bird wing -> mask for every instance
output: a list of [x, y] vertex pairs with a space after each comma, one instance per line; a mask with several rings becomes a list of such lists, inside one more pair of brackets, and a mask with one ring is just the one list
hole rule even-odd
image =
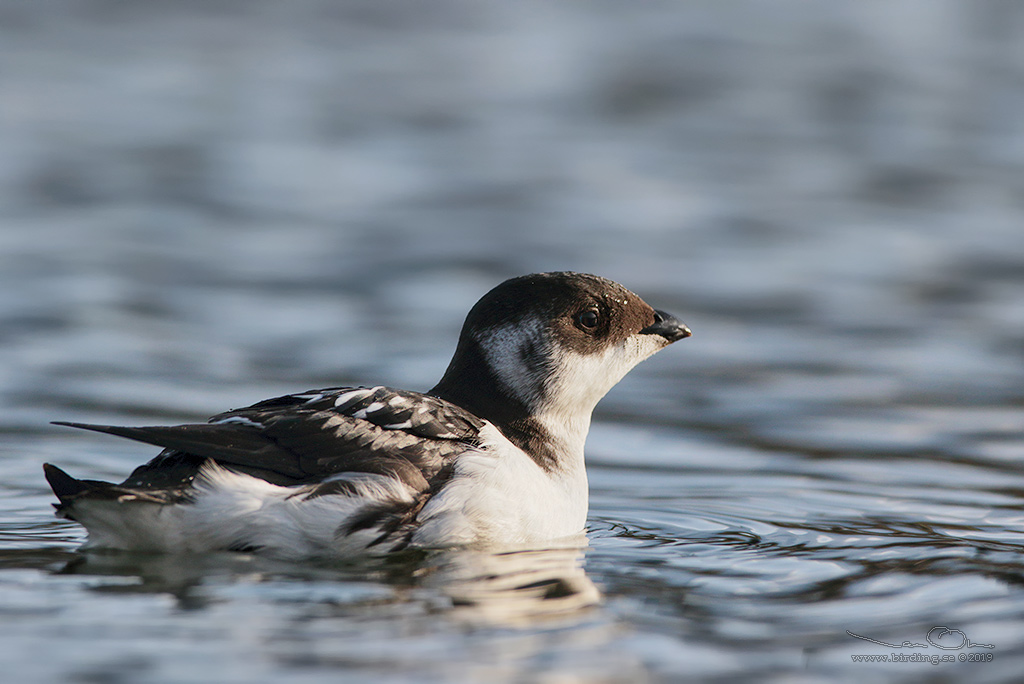
[[485, 422], [460, 407], [430, 395], [384, 387], [362, 388], [343, 387], [318, 390], [274, 398], [212, 417], [209, 423], [173, 426], [127, 427], [64, 423], [57, 424], [112, 434], [163, 447], [165, 451], [138, 469], [117, 488], [119, 492], [163, 490], [183, 497], [201, 465], [209, 459], [223, 466], [281, 485], [315, 484], [332, 475], [350, 472], [376, 473], [398, 478], [416, 491], [427, 491], [446, 471], [446, 466], [458, 455], [479, 444], [479, 431]]

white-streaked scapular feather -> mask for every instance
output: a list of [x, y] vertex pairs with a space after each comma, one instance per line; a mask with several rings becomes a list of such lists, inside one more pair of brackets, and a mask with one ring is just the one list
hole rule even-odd
[[90, 546], [170, 552], [242, 550], [289, 558], [380, 553], [401, 549], [475, 545], [521, 547], [579, 534], [585, 527], [588, 495], [583, 450], [594, 405], [633, 366], [669, 344], [690, 334], [686, 327], [611, 280], [577, 273], [550, 273], [512, 278], [485, 295], [469, 314], [452, 361], [442, 380], [427, 394], [384, 387], [323, 389], [279, 397], [213, 417], [207, 424], [161, 427], [126, 427], [62, 424], [118, 435], [164, 447], [164, 451], [118, 484], [76, 479], [52, 465], [45, 465], [47, 478], [60, 501], [56, 512], [87, 527]]

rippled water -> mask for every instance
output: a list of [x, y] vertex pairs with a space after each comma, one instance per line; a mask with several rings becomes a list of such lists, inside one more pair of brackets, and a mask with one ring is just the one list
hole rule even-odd
[[[2, 4], [0, 138], [0, 655], [5, 673], [25, 682], [500, 681], [1014, 681], [1024, 667], [1024, 184], [1022, 10], [1008, 3], [703, 3], [480, 3], [268, 3], [181, 5], [58, 2]], [[444, 370], [464, 314], [480, 294], [507, 276], [549, 269], [584, 270], [614, 278], [686, 321], [696, 334], [640, 366], [600, 405], [588, 444], [592, 508], [587, 539], [577, 547], [496, 554], [454, 552], [340, 566], [279, 564], [238, 554], [185, 559], [78, 553], [81, 528], [53, 518], [40, 463], [54, 461], [80, 477], [118, 480], [153, 452], [144, 446], [50, 427], [50, 419], [137, 424], [192, 420], [284, 392], [352, 382], [426, 389]]]

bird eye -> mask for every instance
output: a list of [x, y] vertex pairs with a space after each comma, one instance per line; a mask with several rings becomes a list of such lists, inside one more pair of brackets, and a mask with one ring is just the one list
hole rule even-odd
[[577, 323], [583, 330], [591, 331], [597, 328], [599, 323], [599, 314], [597, 310], [593, 309], [588, 309], [578, 314], [576, 318]]

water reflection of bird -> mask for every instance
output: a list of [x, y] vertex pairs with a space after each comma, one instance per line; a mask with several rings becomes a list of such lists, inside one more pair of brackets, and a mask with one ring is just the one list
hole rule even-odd
[[59, 499], [58, 513], [87, 527], [91, 546], [165, 551], [248, 550], [286, 558], [478, 544], [503, 545], [533, 544], [580, 533], [585, 525], [588, 495], [583, 450], [593, 407], [638, 362], [691, 333], [680, 321], [651, 307], [623, 286], [597, 276], [551, 272], [510, 279], [486, 294], [469, 312], [452, 361], [440, 382], [426, 394], [381, 387], [325, 389], [271, 399], [213, 417], [208, 424], [161, 427], [119, 427], [61, 423], [159, 445], [166, 449], [120, 484], [76, 479], [47, 463], [46, 477]]
[[587, 542], [582, 533], [577, 539], [567, 538], [563, 546], [496, 553], [478, 550], [458, 550], [443, 552], [431, 560], [432, 573], [422, 581], [425, 586], [436, 589], [451, 600], [451, 617], [470, 623], [514, 627], [543, 622], [573, 619], [582, 611], [599, 603], [602, 595], [583, 570], [583, 549]]

